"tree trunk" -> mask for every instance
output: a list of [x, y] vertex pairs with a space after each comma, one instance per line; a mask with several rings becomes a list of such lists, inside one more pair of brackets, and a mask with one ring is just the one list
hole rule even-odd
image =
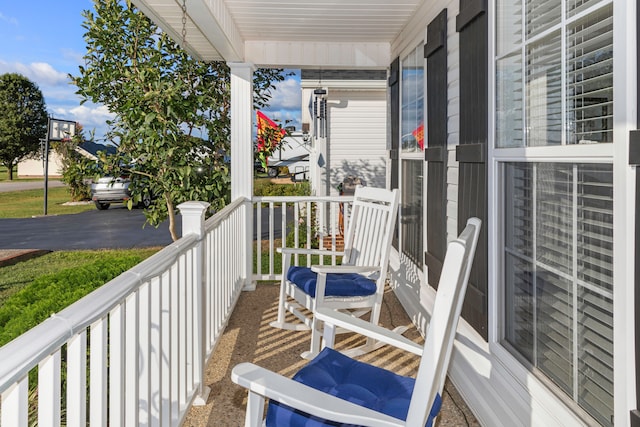
[[181, 237], [177, 235], [176, 230], [176, 217], [173, 202], [171, 198], [168, 194], [165, 194], [165, 198], [167, 206], [168, 211], [169, 223], [169, 230], [171, 237], [174, 242], [178, 240]]
[[13, 180], [13, 169], [15, 165], [12, 162], [8, 167], [8, 180], [11, 181]]

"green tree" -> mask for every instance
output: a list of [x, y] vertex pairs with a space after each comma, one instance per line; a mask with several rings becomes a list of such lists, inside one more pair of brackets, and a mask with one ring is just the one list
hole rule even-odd
[[[217, 62], [208, 63], [191, 58], [180, 47], [128, 1], [108, 0], [94, 0], [94, 12], [88, 11], [83, 12], [87, 52], [84, 58], [85, 66], [80, 67], [80, 75], [72, 78], [82, 98], [106, 105], [117, 117], [110, 122], [109, 136], [118, 147], [112, 162], [102, 159], [114, 173], [119, 173], [118, 169], [125, 168], [133, 177], [131, 187], [134, 198], [129, 205], [151, 195], [156, 199], [145, 211], [147, 222], [156, 226], [168, 217], [170, 234], [175, 241], [178, 237], [175, 230], [176, 205], [187, 200], [204, 200], [210, 202], [215, 211], [228, 202], [230, 185], [228, 166], [224, 159], [229, 150], [229, 69], [225, 63]], [[285, 79], [281, 70], [263, 70], [256, 73], [255, 85], [257, 93], [253, 100], [258, 107], [267, 104], [275, 81]]]
[[39, 139], [45, 138], [47, 130], [47, 113], [43, 96], [37, 85], [22, 75], [13, 73], [0, 75], [0, 163], [8, 168], [9, 174], [9, 180], [13, 180], [13, 168], [21, 161], [36, 153], [39, 149]]

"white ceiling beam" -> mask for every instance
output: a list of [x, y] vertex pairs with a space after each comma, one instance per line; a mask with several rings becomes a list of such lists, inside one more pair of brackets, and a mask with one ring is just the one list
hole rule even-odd
[[[240, 34], [223, 0], [186, 0], [187, 14], [187, 45], [182, 47], [191, 55], [202, 60], [221, 60], [235, 62], [243, 62], [244, 48]], [[133, 0], [135, 5], [173, 39], [182, 46], [182, 15], [181, 2], [177, 0]]]
[[245, 41], [245, 56], [247, 61], [252, 63], [259, 67], [298, 68], [313, 68], [366, 69], [386, 69], [391, 61], [390, 43], [330, 42], [262, 41]]
[[187, 13], [198, 29], [227, 62], [245, 62], [244, 53], [244, 47], [240, 33], [232, 17], [223, 0], [187, 0]]

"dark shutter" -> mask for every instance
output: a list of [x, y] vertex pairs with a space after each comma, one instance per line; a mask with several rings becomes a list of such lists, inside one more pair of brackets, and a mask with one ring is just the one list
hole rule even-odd
[[426, 184], [427, 188], [426, 196], [427, 200], [427, 238], [425, 256], [425, 263], [428, 269], [428, 283], [437, 288], [446, 249], [447, 238], [446, 233], [447, 226], [446, 210], [447, 202], [446, 197], [448, 116], [447, 107], [447, 12], [445, 8], [427, 27], [427, 39], [424, 48], [424, 53], [427, 63], [427, 118], [426, 122], [427, 134], [425, 153], [425, 159], [428, 163]]
[[[390, 180], [390, 188], [395, 189], [399, 188], [399, 150], [400, 132], [399, 128], [400, 112], [400, 60], [398, 56], [391, 64], [389, 73], [390, 107], [390, 138], [391, 142], [390, 159], [391, 163]], [[396, 226], [393, 237], [392, 243], [395, 248], [399, 247], [398, 237], [399, 235], [399, 227]]]
[[458, 200], [458, 230], [462, 231], [468, 218], [474, 216], [482, 220], [483, 224], [470, 277], [462, 316], [487, 340], [488, 307], [487, 288], [488, 279], [487, 266], [487, 172], [486, 166], [488, 129], [488, 30], [486, 8], [486, 0], [460, 0], [460, 13], [456, 18], [456, 29], [459, 33], [460, 47], [460, 141], [456, 149], [456, 158], [459, 163]]

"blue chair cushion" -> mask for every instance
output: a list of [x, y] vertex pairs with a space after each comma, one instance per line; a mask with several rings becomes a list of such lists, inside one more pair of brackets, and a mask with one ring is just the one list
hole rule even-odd
[[[334, 274], [327, 274], [325, 296], [365, 296], [374, 294], [376, 291], [376, 283], [370, 279], [356, 273], [336, 273]], [[293, 266], [289, 268], [287, 275], [287, 279], [313, 298], [316, 293], [317, 273], [306, 267]]]
[[[404, 377], [378, 367], [354, 360], [330, 348], [325, 348], [307, 365], [300, 370], [292, 379], [329, 394], [402, 420], [406, 420], [415, 380], [409, 377]], [[332, 426], [357, 427], [350, 424], [329, 421], [313, 416], [280, 403], [270, 401], [267, 410], [266, 427], [327, 427]], [[425, 426], [431, 427], [434, 419], [440, 411], [441, 403], [440, 395], [437, 395]]]

